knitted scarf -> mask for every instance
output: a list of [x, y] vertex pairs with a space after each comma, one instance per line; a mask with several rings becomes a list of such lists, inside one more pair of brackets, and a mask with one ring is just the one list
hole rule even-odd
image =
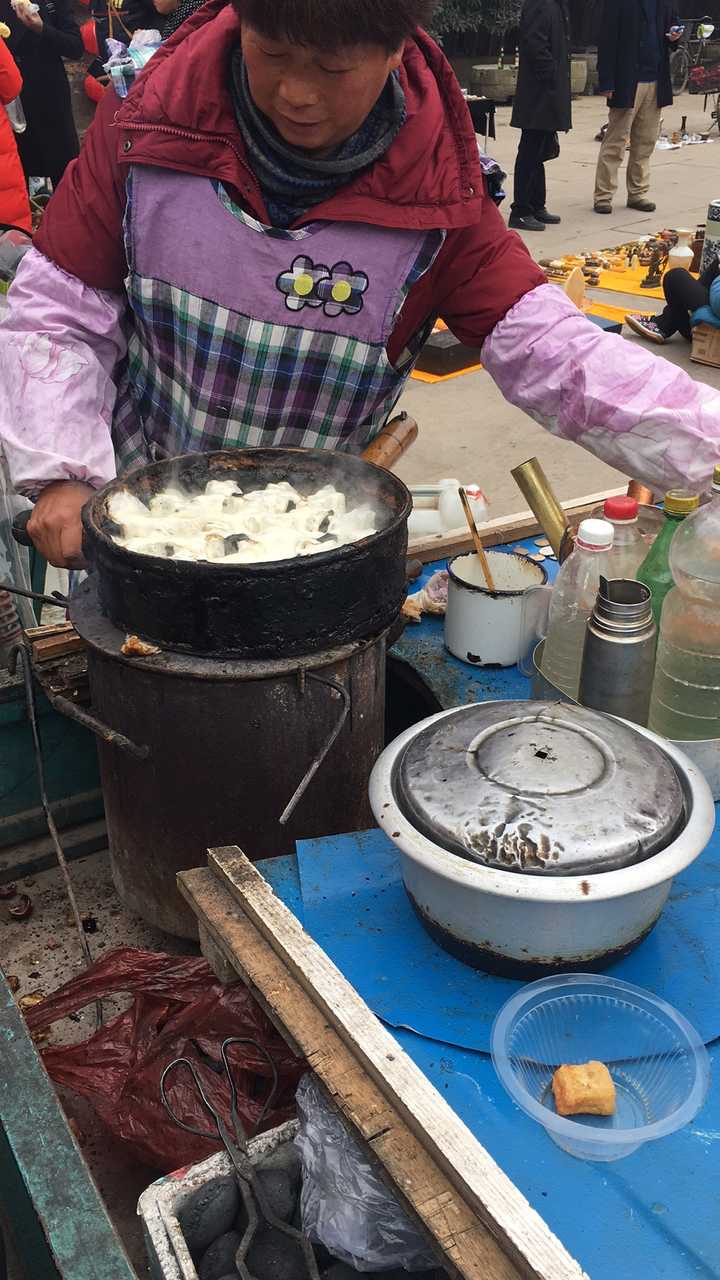
[[324, 201], [385, 153], [398, 134], [406, 118], [404, 94], [397, 73], [392, 74], [375, 106], [359, 129], [329, 154], [318, 157], [307, 151], [292, 147], [283, 140], [268, 118], [259, 111], [252, 99], [241, 51], [237, 48], [232, 59], [231, 86], [235, 113], [245, 144], [250, 164], [259, 182], [273, 226], [286, 229], [316, 205]]

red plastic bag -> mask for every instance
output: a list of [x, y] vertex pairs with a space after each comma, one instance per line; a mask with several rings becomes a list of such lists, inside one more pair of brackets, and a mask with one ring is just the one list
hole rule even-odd
[[[278, 1034], [242, 982], [222, 987], [203, 958], [176, 956], [127, 948], [112, 952], [27, 1012], [26, 1020], [32, 1034], [97, 999], [126, 992], [134, 996], [131, 1006], [84, 1042], [70, 1046], [48, 1046], [41, 1053], [51, 1079], [87, 1099], [114, 1135], [123, 1141], [138, 1160], [159, 1171], [169, 1172], [207, 1157], [222, 1145], [187, 1133], [172, 1122], [160, 1100], [160, 1078], [166, 1066], [180, 1055], [193, 1061], [207, 1093], [232, 1132], [229, 1089], [225, 1075], [216, 1073], [203, 1055], [219, 1065], [222, 1040], [232, 1036], [246, 1036], [259, 1042], [269, 1052], [278, 1074], [278, 1088], [273, 1104], [260, 1127], [264, 1130], [283, 1122], [295, 1114], [294, 1094], [304, 1066]], [[271, 1087], [272, 1075], [267, 1059], [252, 1046], [235, 1046], [228, 1051], [238, 1092], [238, 1113], [246, 1131], [252, 1135]], [[169, 1078], [166, 1089], [175, 1113], [184, 1121], [208, 1132], [214, 1123], [201, 1104], [190, 1074], [181, 1067]]]

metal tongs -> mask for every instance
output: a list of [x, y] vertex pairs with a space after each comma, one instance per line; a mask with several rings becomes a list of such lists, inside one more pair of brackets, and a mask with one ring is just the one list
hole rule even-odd
[[[280, 1232], [299, 1246], [302, 1250], [311, 1280], [320, 1280], [316, 1258], [310, 1243], [302, 1233], [287, 1223], [277, 1218], [270, 1208], [262, 1186], [247, 1152], [249, 1138], [239, 1118], [237, 1089], [228, 1057], [228, 1049], [236, 1044], [253, 1046], [268, 1061], [274, 1082], [255, 1125], [256, 1131], [269, 1111], [278, 1089], [278, 1074], [274, 1063], [266, 1048], [250, 1037], [229, 1037], [223, 1041], [220, 1049], [221, 1063], [214, 1062], [194, 1041], [195, 1046], [205, 1063], [218, 1075], [225, 1074], [230, 1089], [233, 1136], [229, 1131], [218, 1109], [208, 1098], [203, 1081], [194, 1063], [186, 1057], [175, 1058], [163, 1071], [160, 1082], [160, 1097], [165, 1110], [176, 1125], [190, 1134], [212, 1141], [220, 1139], [232, 1163], [247, 1216], [247, 1224], [234, 1261], [242, 1280], [256, 1280], [244, 1261], [259, 1228], [263, 1222]], [[170, 1074], [183, 1066], [192, 1078], [202, 1105], [214, 1122], [215, 1132], [203, 1130], [184, 1121], [176, 1114], [168, 1097], [166, 1083]]]

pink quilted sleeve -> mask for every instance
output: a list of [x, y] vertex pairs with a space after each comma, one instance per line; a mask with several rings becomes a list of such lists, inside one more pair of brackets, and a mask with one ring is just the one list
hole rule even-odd
[[60, 269], [33, 248], [24, 256], [8, 296], [8, 307], [0, 326], [0, 437], [15, 490], [33, 497], [45, 484], [62, 479], [78, 479], [99, 487], [116, 475], [110, 425], [115, 401], [114, 368], [127, 350], [121, 324], [125, 304], [124, 295], [95, 290]]
[[660, 493], [678, 485], [697, 491], [709, 489], [714, 466], [720, 461], [720, 394], [654, 353], [617, 335], [607, 334], [587, 319], [555, 285], [545, 284], [526, 294], [495, 327], [482, 347], [482, 362], [506, 398], [554, 434], [577, 443], [608, 463]]

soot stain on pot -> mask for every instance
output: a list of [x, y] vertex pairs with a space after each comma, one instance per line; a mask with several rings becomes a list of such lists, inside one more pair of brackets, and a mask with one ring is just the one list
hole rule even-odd
[[428, 910], [417, 901], [406, 888], [409, 899], [414, 911], [429, 934], [444, 950], [472, 968], [497, 976], [525, 980], [531, 980], [560, 973], [585, 972], [601, 972], [633, 951], [649, 934], [655, 926], [661, 913], [634, 939], [618, 947], [608, 949], [600, 953], [589, 953], [569, 961], [561, 955], [536, 957], [524, 949], [523, 958], [516, 958], [497, 952], [488, 940], [475, 943], [461, 939], [435, 920]]

